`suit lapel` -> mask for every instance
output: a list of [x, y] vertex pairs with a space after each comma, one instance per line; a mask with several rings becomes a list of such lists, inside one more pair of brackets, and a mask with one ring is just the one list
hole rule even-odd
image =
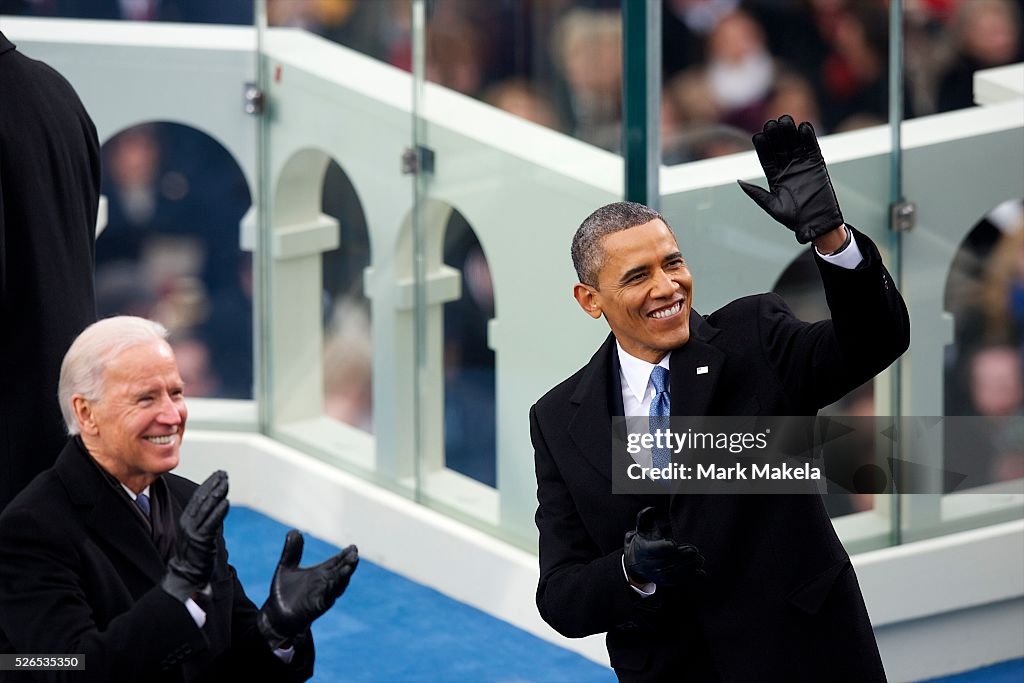
[[[615, 349], [615, 337], [610, 334], [586, 367], [570, 402], [578, 407], [570, 419], [568, 429], [570, 436], [583, 457], [604, 477], [610, 481], [612, 477], [611, 467], [612, 463], [611, 442], [612, 437], [610, 416], [615, 412], [610, 399], [611, 387], [610, 379]], [[622, 414], [620, 393], [618, 415]]]
[[670, 360], [671, 414], [678, 416], [705, 416], [718, 381], [722, 374], [726, 357], [724, 353], [707, 342], [718, 334], [718, 329], [712, 326], [696, 313], [691, 310], [690, 317], [690, 338], [687, 343], [672, 352]]
[[70, 497], [93, 535], [113, 552], [121, 556], [155, 583], [159, 581], [165, 572], [165, 566], [153, 542], [141, 520], [135, 518], [132, 510], [106, 479], [76, 439], [72, 439], [59, 456], [55, 469]]
[[[589, 362], [570, 400], [576, 410], [569, 419], [568, 432], [582, 458], [586, 461], [610, 483], [613, 477], [612, 470], [613, 463], [620, 457], [619, 464], [633, 461], [624, 452], [613, 457], [612, 446], [612, 426], [615, 417], [623, 415], [622, 393], [619, 375], [620, 371], [614, 336], [610, 335]], [[668, 497], [657, 493], [632, 495], [643, 505], [651, 505], [661, 509], [667, 505]], [[619, 426], [625, 430], [625, 421], [619, 421]], [[625, 443], [625, 437], [623, 433], [618, 440]]]
[[15, 46], [5, 37], [1, 31], [0, 33], [0, 54], [13, 50]]

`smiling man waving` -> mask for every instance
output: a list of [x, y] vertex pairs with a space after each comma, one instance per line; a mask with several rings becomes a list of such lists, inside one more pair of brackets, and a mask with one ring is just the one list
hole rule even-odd
[[[693, 279], [666, 219], [646, 206], [622, 201], [598, 209], [581, 224], [572, 242], [572, 257], [579, 279], [573, 295], [585, 314], [606, 320], [612, 333], [586, 366], [543, 396], [530, 411], [537, 474], [540, 569], [537, 602], [542, 617], [563, 635], [575, 638], [606, 631], [611, 664], [622, 681], [883, 681], [885, 676], [857, 579], [818, 495], [612, 495], [612, 417], [617, 416], [667, 416], [811, 415], [883, 370], [909, 346], [907, 310], [871, 240], [845, 224], [811, 125], [785, 117], [768, 123], [753, 139], [770, 190], [740, 182], [742, 189], [771, 216], [793, 231], [801, 244], [812, 243], [833, 319], [812, 324], [799, 321], [776, 294], [744, 297], [705, 317], [693, 310]], [[651, 448], [646, 464], [664, 468], [668, 454]]]

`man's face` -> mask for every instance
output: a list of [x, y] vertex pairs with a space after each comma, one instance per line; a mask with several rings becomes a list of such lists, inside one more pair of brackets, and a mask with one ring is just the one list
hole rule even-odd
[[171, 347], [161, 339], [130, 347], [112, 360], [105, 369], [102, 393], [98, 401], [91, 401], [76, 394], [74, 399], [83, 441], [91, 454], [109, 473], [133, 490], [140, 491], [162, 474], [177, 467], [181, 442], [187, 417], [182, 382]]
[[576, 286], [574, 293], [582, 309], [596, 319], [603, 314], [620, 345], [627, 353], [655, 364], [667, 353], [685, 344], [689, 338], [689, 314], [692, 303], [692, 276], [679, 251], [675, 238], [663, 221], [657, 219], [645, 224], [607, 235], [600, 240], [606, 258], [598, 276], [598, 288], [582, 284]]

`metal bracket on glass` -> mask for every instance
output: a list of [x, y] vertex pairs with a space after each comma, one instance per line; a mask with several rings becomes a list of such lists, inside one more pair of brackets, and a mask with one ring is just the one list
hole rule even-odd
[[401, 167], [403, 175], [417, 175], [421, 173], [429, 174], [434, 172], [434, 162], [435, 154], [433, 150], [422, 145], [413, 147], [409, 147], [404, 150], [401, 159]]
[[264, 112], [265, 104], [265, 95], [255, 82], [247, 82], [244, 87], [243, 96], [244, 103], [242, 108], [246, 114], [255, 116], [260, 115]]
[[890, 223], [891, 230], [897, 232], [905, 232], [910, 230], [916, 226], [916, 203], [905, 201], [895, 203], [891, 206]]

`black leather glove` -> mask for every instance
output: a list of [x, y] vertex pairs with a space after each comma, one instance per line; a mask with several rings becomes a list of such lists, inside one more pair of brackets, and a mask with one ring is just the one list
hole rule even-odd
[[257, 619], [258, 629], [273, 649], [280, 648], [304, 633], [314, 621], [328, 610], [345, 590], [358, 563], [358, 551], [355, 545], [350, 545], [337, 555], [313, 567], [299, 568], [304, 542], [302, 534], [295, 529], [288, 531], [280, 560], [273, 577], [268, 598], [260, 610]]
[[226, 472], [217, 470], [193, 494], [180, 517], [175, 554], [168, 563], [168, 570], [160, 585], [166, 592], [184, 602], [195, 593], [204, 590], [209, 583], [214, 570], [217, 552], [217, 540], [221, 533], [222, 523], [230, 506], [227, 499], [228, 485], [228, 476]]
[[624, 567], [629, 575], [660, 586], [670, 586], [679, 585], [695, 577], [704, 575], [703, 565], [705, 560], [696, 547], [690, 544], [678, 544], [672, 540], [663, 538], [655, 520], [656, 514], [654, 507], [646, 507], [637, 514], [636, 531], [627, 532], [625, 536], [624, 559]]
[[755, 134], [752, 139], [771, 191], [741, 180], [737, 181], [743, 191], [773, 218], [795, 232], [798, 242], [805, 244], [839, 227], [844, 221], [811, 123], [803, 122], [797, 129], [791, 116], [785, 115], [776, 120], [770, 120], [764, 124], [763, 132]]

